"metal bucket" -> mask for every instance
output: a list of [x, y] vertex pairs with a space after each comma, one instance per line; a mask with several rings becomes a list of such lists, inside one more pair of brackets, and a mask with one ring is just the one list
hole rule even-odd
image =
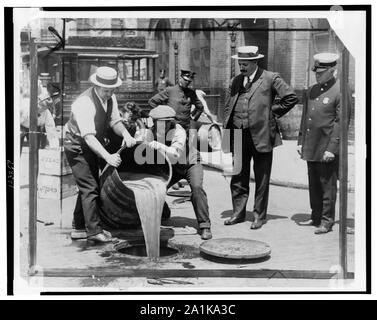
[[219, 125], [215, 123], [210, 123], [212, 124], [202, 124], [199, 129], [198, 132], [198, 147], [200, 151], [209, 152], [221, 150], [221, 146], [222, 136], [221, 132], [220, 127]]
[[[138, 145], [132, 148], [122, 148], [117, 152], [121, 155], [122, 161], [121, 165], [117, 168], [110, 166], [106, 166], [100, 178], [100, 194], [101, 206], [100, 215], [103, 222], [110, 227], [120, 229], [140, 225], [141, 223], [135, 201], [134, 191], [127, 187], [120, 177], [120, 174], [129, 172], [132, 173], [150, 173], [151, 175], [161, 177], [167, 186], [172, 176], [172, 169], [170, 161], [162, 152], [151, 149], [148, 145]], [[155, 160], [159, 152], [160, 155], [161, 163], [147, 164], [138, 164], [134, 158], [136, 148], [145, 148], [145, 152], [153, 152]]]

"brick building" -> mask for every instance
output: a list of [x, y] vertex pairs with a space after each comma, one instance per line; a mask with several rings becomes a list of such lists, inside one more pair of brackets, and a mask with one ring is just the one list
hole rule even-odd
[[[269, 70], [279, 72], [285, 80], [293, 86], [300, 98], [307, 87], [315, 82], [314, 73], [310, 71], [313, 55], [321, 51], [340, 51], [341, 43], [330, 27], [326, 19], [247, 19], [236, 20], [232, 19], [182, 19], [178, 18], [150, 19], [113, 19], [69, 19], [65, 21], [67, 43], [77, 45], [100, 46], [109, 48], [127, 46], [132, 50], [136, 48], [150, 53], [154, 52], [158, 54], [153, 70], [155, 79], [158, 75], [159, 69], [166, 69], [169, 78], [173, 83], [177, 78], [179, 68], [183, 65], [189, 66], [198, 74], [193, 86], [206, 90], [210, 109], [218, 116], [218, 120], [222, 121], [222, 107], [225, 97], [225, 90], [229, 85], [232, 74], [238, 74], [238, 65], [230, 57], [240, 45], [257, 45], [265, 56], [260, 62], [260, 66]], [[279, 122], [285, 138], [296, 138], [302, 106], [299, 105]], [[34, 28], [40, 28], [41, 38], [52, 43], [56, 40], [48, 30], [48, 26], [52, 26], [57, 30], [62, 30], [62, 19], [41, 19]], [[355, 67], [354, 58], [350, 56], [349, 81], [352, 93], [354, 91]], [[56, 62], [41, 59], [39, 72], [51, 72]], [[139, 65], [137, 75], [146, 74], [147, 65]], [[79, 74], [85, 66], [82, 64], [77, 66]], [[351, 139], [353, 139], [353, 122], [351, 122]], [[28, 42], [23, 35], [24, 44]], [[52, 76], [56, 76], [54, 70]]]

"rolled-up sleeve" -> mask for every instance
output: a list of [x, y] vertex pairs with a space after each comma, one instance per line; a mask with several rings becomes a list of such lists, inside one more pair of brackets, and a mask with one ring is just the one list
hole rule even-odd
[[77, 123], [78, 128], [82, 137], [84, 137], [89, 134], [95, 135], [96, 133], [94, 120], [96, 111], [95, 112], [95, 107], [90, 98], [86, 96], [79, 97], [72, 105], [71, 110], [73, 116]]
[[186, 132], [183, 128], [183, 127], [178, 124], [176, 124], [176, 129], [175, 127], [174, 133], [171, 144], [171, 147], [175, 148], [178, 154], [178, 157], [180, 157], [185, 148], [186, 138]]

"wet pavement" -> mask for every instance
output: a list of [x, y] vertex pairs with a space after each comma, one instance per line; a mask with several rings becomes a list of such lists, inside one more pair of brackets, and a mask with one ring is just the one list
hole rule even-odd
[[[253, 206], [254, 182], [251, 186], [246, 222], [231, 226], [224, 226], [224, 222], [231, 214], [231, 198], [228, 182], [217, 169], [205, 167], [204, 178], [204, 187], [208, 196], [213, 235], [215, 239], [235, 237], [265, 242], [271, 249], [271, 254], [265, 259], [233, 261], [208, 257], [200, 253], [199, 246], [203, 241], [198, 234], [191, 232], [198, 227], [190, 201], [177, 201], [178, 197], [167, 196], [167, 201], [171, 207], [172, 217], [164, 223], [164, 227], [161, 231], [162, 244], [177, 250], [173, 255], [162, 257], [156, 262], [144, 257], [133, 256], [119, 252], [119, 244], [93, 245], [85, 240], [71, 241], [70, 236], [70, 229], [75, 196], [66, 198], [62, 201], [49, 199], [38, 199], [38, 219], [42, 221], [38, 223], [37, 264], [40, 276], [31, 278], [47, 287], [60, 287], [85, 288], [98, 287], [119, 290], [137, 290], [141, 288], [161, 286], [177, 287], [182, 286], [200, 290], [205, 287], [239, 287], [243, 290], [259, 287], [289, 283], [290, 287], [305, 287], [306, 283], [312, 287], [328, 288], [334, 279], [326, 280], [300, 279], [275, 279], [284, 277], [284, 271], [294, 270], [317, 273], [332, 272], [338, 268], [339, 260], [339, 222], [335, 224], [333, 231], [323, 235], [314, 235], [314, 227], [301, 227], [298, 223], [310, 217], [308, 190], [271, 185], [270, 189], [268, 221], [260, 230], [250, 230], [251, 214]], [[28, 258], [27, 254], [28, 238], [28, 187], [24, 187], [27, 177], [27, 157], [24, 153], [21, 159], [21, 179], [20, 202], [20, 270], [21, 276], [27, 279]], [[348, 235], [348, 268], [351, 273], [354, 269], [354, 235]], [[348, 225], [353, 226], [354, 204], [354, 193], [349, 193], [348, 201], [349, 217]], [[116, 234], [119, 238], [130, 239], [130, 234], [136, 235], [134, 239], [140, 239], [141, 230], [127, 230]], [[264, 279], [254, 278], [260, 270], [282, 270]], [[186, 186], [178, 192], [188, 191], [190, 187]], [[54, 222], [46, 226], [43, 222]], [[55, 272], [48, 274], [49, 269]]]

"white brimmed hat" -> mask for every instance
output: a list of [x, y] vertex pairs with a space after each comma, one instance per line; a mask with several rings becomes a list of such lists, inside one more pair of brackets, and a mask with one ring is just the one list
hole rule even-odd
[[313, 56], [314, 60], [314, 66], [312, 67], [312, 71], [316, 72], [319, 68], [320, 70], [318, 71], [322, 71], [330, 68], [336, 65], [339, 58], [339, 55], [335, 53], [323, 52], [325, 53], [320, 53], [316, 54]]
[[159, 105], [151, 110], [149, 113], [149, 115], [152, 119], [157, 120], [171, 120], [175, 119], [176, 113], [174, 109], [167, 105]]
[[244, 60], [251, 60], [260, 59], [264, 57], [265, 56], [259, 53], [259, 48], [256, 46], [242, 46], [237, 49], [237, 55], [233, 55], [232, 57], [233, 59]]
[[118, 87], [122, 84], [122, 80], [118, 77], [118, 74], [116, 70], [110, 67], [102, 66], [104, 67], [101, 67], [97, 68], [96, 72], [90, 76], [90, 81], [94, 84], [101, 87], [108, 88], [114, 88]]

